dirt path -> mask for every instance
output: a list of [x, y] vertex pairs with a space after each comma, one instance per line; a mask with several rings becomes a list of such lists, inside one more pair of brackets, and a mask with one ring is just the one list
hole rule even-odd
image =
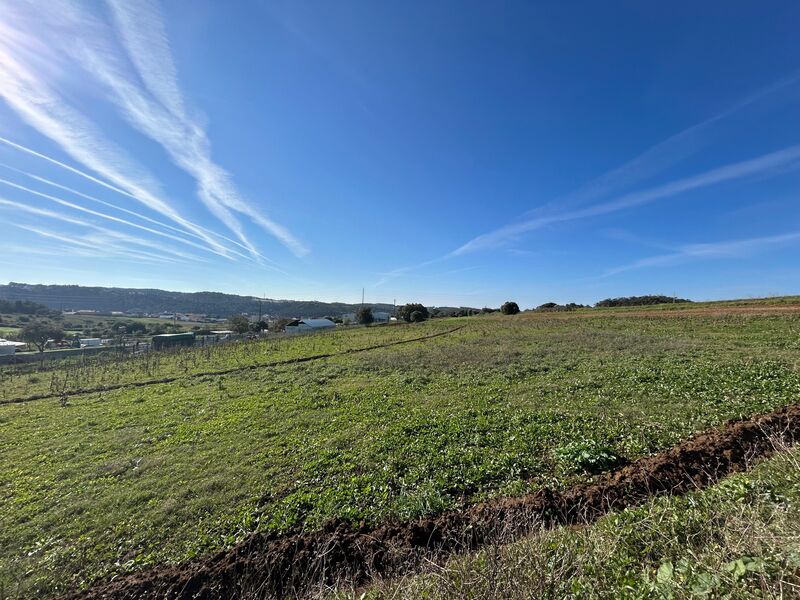
[[62, 398], [67, 398], [72, 396], [111, 391], [124, 388], [135, 388], [203, 377], [224, 375], [251, 370], [308, 362], [334, 357], [360, 353], [415, 342], [424, 341], [453, 333], [466, 327], [462, 325], [445, 331], [409, 339], [402, 340], [360, 348], [350, 349], [338, 352], [306, 356], [221, 370], [200, 372], [187, 375], [176, 376], [138, 382], [131, 382], [71, 390], [60, 393], [49, 392], [21, 397], [0, 400], [0, 405], [20, 403], [45, 399]]
[[256, 534], [230, 550], [184, 564], [160, 566], [147, 571], [123, 575], [70, 597], [76, 600], [94, 600], [104, 598], [160, 598], [175, 599], [292, 596], [307, 594], [314, 586], [343, 584], [353, 586], [366, 585], [375, 575], [386, 576], [413, 573], [425, 561], [441, 561], [454, 552], [472, 551], [488, 543], [507, 542], [542, 526], [589, 523], [610, 511], [638, 504], [657, 494], [680, 493], [708, 486], [726, 475], [749, 468], [753, 461], [774, 452], [773, 439], [777, 436], [792, 444], [800, 438], [800, 404], [746, 420], [731, 422], [697, 436], [657, 455], [646, 457], [616, 471], [598, 476], [593, 482], [562, 493], [545, 490], [524, 497], [497, 499], [428, 519], [358, 529], [346, 524], [333, 524], [323, 530], [283, 536]]

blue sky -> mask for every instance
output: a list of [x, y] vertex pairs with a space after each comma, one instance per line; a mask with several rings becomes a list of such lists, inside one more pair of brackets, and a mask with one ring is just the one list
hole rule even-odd
[[364, 286], [368, 301], [483, 306], [513, 299], [526, 308], [548, 301], [589, 303], [608, 296], [659, 293], [702, 299], [800, 293], [800, 3], [663, 3], [623, 2], [285, 2], [0, 0], [0, 221], [3, 233], [0, 281], [153, 287], [184, 291], [211, 290], [273, 297], [357, 301]]

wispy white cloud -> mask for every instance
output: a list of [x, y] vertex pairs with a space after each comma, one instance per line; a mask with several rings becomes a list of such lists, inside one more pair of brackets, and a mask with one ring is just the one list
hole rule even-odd
[[[120, 148], [105, 138], [96, 126], [82, 114], [73, 108], [34, 73], [29, 64], [24, 64], [19, 58], [31, 54], [30, 46], [37, 48], [36, 41], [0, 21], [0, 95], [6, 102], [25, 122], [56, 143], [70, 156], [110, 182], [111, 189], [123, 192], [150, 208], [200, 236], [211, 246], [224, 253], [227, 249], [211, 237], [199, 230], [159, 196], [157, 183]], [[0, 8], [7, 14], [15, 14], [14, 7], [9, 3], [0, 3]], [[100, 178], [92, 177], [93, 182], [103, 182]]]
[[733, 180], [767, 173], [776, 168], [800, 166], [800, 145], [796, 145], [752, 159], [720, 167], [701, 174], [677, 180], [664, 185], [628, 194], [616, 199], [584, 208], [548, 216], [539, 217], [510, 225], [477, 237], [452, 252], [447, 256], [458, 256], [481, 249], [494, 247], [528, 232], [553, 224], [598, 216], [649, 203], [697, 189]]
[[145, 85], [145, 90], [128, 76], [120, 63], [111, 60], [112, 54], [100, 51], [93, 44], [82, 44], [83, 56], [88, 70], [98, 76], [112, 91], [112, 98], [132, 125], [147, 136], [161, 144], [175, 164], [194, 177], [198, 188], [198, 195], [212, 213], [228, 226], [245, 244], [249, 243], [232, 211], [245, 215], [299, 256], [307, 254], [309, 249], [284, 227], [268, 218], [241, 197], [226, 171], [211, 159], [211, 143], [204, 129], [198, 121], [187, 116], [159, 7], [154, 2], [143, 0], [134, 6], [129, 2], [107, 0], [128, 56]]
[[[163, 198], [159, 183], [125, 151], [104, 136], [91, 119], [72, 106], [51, 83], [75, 68], [75, 61], [67, 62], [59, 54], [82, 58], [81, 65], [88, 73], [110, 89], [112, 101], [134, 127], [161, 144], [175, 163], [197, 180], [199, 198], [234, 234], [236, 244], [246, 249], [254, 259], [261, 261], [265, 258], [250, 241], [232, 211], [237, 211], [276, 237], [298, 255], [306, 254], [307, 248], [282, 226], [269, 219], [243, 200], [231, 182], [229, 174], [211, 160], [209, 139], [200, 124], [187, 115], [158, 7], [149, 1], [133, 6], [109, 3], [117, 32], [113, 35], [107, 23], [95, 18], [97, 13], [74, 1], [58, 0], [42, 5], [32, 2], [21, 4], [0, 0], [0, 9], [10, 17], [0, 24], [0, 95], [25, 122], [56, 143], [68, 154], [96, 176], [5, 138], [0, 138], [2, 142], [55, 164], [106, 188], [135, 199], [175, 223], [183, 230], [224, 256], [231, 257], [241, 256], [216, 239], [216, 235], [188, 220]], [[59, 72], [53, 64], [63, 66]]]
[[97, 236], [92, 239], [79, 238], [63, 233], [52, 231], [38, 226], [20, 225], [14, 225], [18, 228], [35, 234], [40, 237], [58, 242], [63, 245], [75, 247], [79, 249], [71, 253], [81, 256], [96, 258], [110, 258], [173, 264], [183, 262], [160, 254], [126, 248], [122, 249], [113, 244], [110, 240]]
[[[520, 235], [549, 224], [572, 219], [593, 216], [607, 211], [593, 212], [593, 207], [585, 207], [586, 204], [623, 191], [660, 173], [691, 156], [713, 140], [715, 130], [722, 124], [745, 109], [760, 102], [776, 97], [777, 93], [800, 82], [800, 71], [797, 71], [743, 98], [723, 111], [703, 121], [689, 127], [656, 144], [631, 160], [591, 181], [572, 192], [529, 212], [528, 218], [473, 238], [450, 254], [455, 255], [498, 246], [516, 238]], [[600, 206], [609, 207], [615, 203], [607, 203]]]
[[[204, 261], [199, 257], [185, 253], [165, 246], [156, 242], [138, 237], [132, 236], [103, 227], [91, 222], [69, 215], [17, 202], [0, 197], [0, 208], [8, 209], [53, 220], [91, 230], [92, 234], [80, 233], [64, 234], [60, 237], [76, 239], [78, 235], [85, 239], [92, 239], [98, 248], [121, 245], [115, 249], [119, 253], [132, 250], [131, 246], [140, 246], [157, 251], [155, 256], [160, 256], [167, 260], [172, 260], [168, 255], [179, 259], [193, 261]], [[15, 226], [30, 230], [30, 226], [18, 223], [11, 223]]]
[[[247, 255], [229, 248], [226, 253], [219, 252], [214, 248], [186, 239], [182, 235], [193, 237], [199, 237], [191, 233], [158, 220], [84, 193], [69, 187], [1, 163], [1, 166], [27, 176], [34, 180], [51, 186], [143, 220], [181, 235], [175, 235], [157, 230], [103, 213], [98, 212], [54, 196], [34, 190], [25, 186], [0, 178], [1, 183], [46, 199], [79, 211], [145, 231], [181, 244], [187, 245], [202, 251], [225, 257], [231, 254], [247, 260]], [[268, 268], [274, 268], [270, 264]]]
[[[191, 229], [184, 229], [172, 226], [167, 223], [153, 219], [142, 214], [99, 199], [50, 180], [11, 166], [4, 163], [0, 163], [4, 167], [51, 186], [68, 191], [89, 200], [94, 201], [138, 217], [142, 219], [180, 233], [202, 240], [206, 240], [208, 235], [233, 244], [243, 249], [248, 249], [245, 245], [224, 235], [201, 226], [193, 222], [189, 222]], [[137, 199], [134, 195], [122, 189], [112, 185], [81, 170], [57, 160], [52, 157], [36, 151], [28, 147], [0, 136], [0, 142], [22, 152], [38, 158], [104, 187], [105, 188], [130, 198]], [[240, 253], [227, 249], [223, 252], [216, 250], [216, 246], [212, 246], [208, 249], [225, 257], [230, 253], [242, 257], [247, 258]], [[195, 231], [199, 231], [206, 235], [195, 234]]]
[[629, 264], [613, 268], [603, 273], [600, 277], [607, 277], [628, 271], [645, 268], [678, 264], [693, 260], [714, 259], [731, 259], [748, 257], [771, 247], [789, 244], [800, 243], [800, 231], [792, 231], [784, 234], [718, 242], [689, 244], [678, 247], [674, 252], [640, 259]]

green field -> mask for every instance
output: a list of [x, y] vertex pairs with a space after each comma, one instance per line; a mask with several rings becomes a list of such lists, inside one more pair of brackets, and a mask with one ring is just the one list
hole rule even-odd
[[[410, 598], [430, 600], [502, 598], [506, 599], [559, 598], [793, 598], [800, 596], [800, 451], [789, 449], [757, 466], [751, 473], [734, 475], [711, 488], [682, 497], [661, 497], [644, 505], [604, 517], [591, 527], [546, 529], [511, 545], [488, 547], [471, 556], [454, 558], [441, 567], [432, 567], [430, 572], [403, 580], [378, 583], [359, 596], [366, 600], [381, 598]], [[340, 599], [354, 596], [341, 594]]]
[[[156, 318], [101, 315], [63, 315], [58, 318], [67, 336], [79, 335], [85, 337], [113, 337], [117, 334], [114, 328], [115, 324], [135, 323], [144, 325], [148, 332], [138, 334], [144, 336], [152, 335], [156, 330], [160, 332], [166, 331], [170, 332], [189, 331], [199, 328], [225, 328], [224, 324], [174, 321]], [[14, 314], [0, 314], [0, 336], [10, 336], [15, 338], [23, 325], [36, 317], [30, 315]]]
[[[177, 561], [229, 547], [254, 530], [284, 531], [319, 527], [333, 518], [368, 523], [433, 514], [494, 496], [520, 494], [546, 486], [564, 488], [618, 464], [667, 447], [706, 427], [796, 402], [800, 396], [800, 312], [759, 312], [752, 302], [753, 312], [727, 313], [717, 304], [706, 314], [682, 311], [612, 309], [439, 320], [417, 325], [346, 329], [307, 337], [284, 338], [122, 359], [105, 357], [36, 369], [9, 367], [0, 371], [3, 399], [177, 376], [175, 382], [0, 406], [0, 588], [9, 597], [39, 597], [82, 586], [109, 574], [167, 561]], [[204, 373], [367, 347], [457, 329], [434, 339], [300, 363], [212, 375]], [[767, 308], [793, 304], [772, 301]]]

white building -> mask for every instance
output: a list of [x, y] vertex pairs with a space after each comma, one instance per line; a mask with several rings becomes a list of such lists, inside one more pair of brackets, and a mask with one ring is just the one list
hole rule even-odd
[[285, 331], [290, 334], [297, 333], [314, 331], [335, 328], [336, 324], [328, 319], [303, 319], [299, 320], [296, 320], [286, 325]]
[[10, 355], [15, 353], [18, 347], [21, 347], [26, 345], [25, 343], [10, 341], [4, 339], [0, 339], [0, 355]]

